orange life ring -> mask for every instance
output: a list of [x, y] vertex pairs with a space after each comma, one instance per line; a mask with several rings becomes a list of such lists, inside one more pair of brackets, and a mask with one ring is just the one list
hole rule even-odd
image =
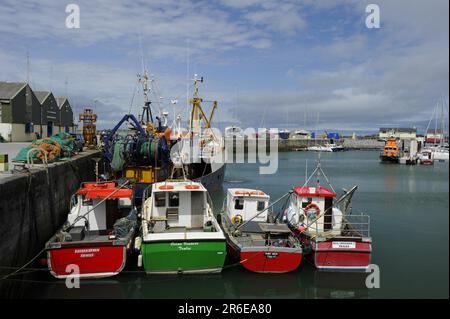
[[188, 189], [199, 189], [200, 188], [199, 185], [186, 185], [185, 188]]
[[168, 190], [169, 189], [173, 189], [174, 187], [170, 185], [163, 185], [159, 187], [159, 189]]
[[316, 216], [317, 218], [320, 214], [320, 209], [317, 204], [313, 203], [311, 203], [307, 205], [304, 209], [304, 213], [307, 218], [308, 216], [307, 212], [312, 208], [315, 208], [316, 212]]

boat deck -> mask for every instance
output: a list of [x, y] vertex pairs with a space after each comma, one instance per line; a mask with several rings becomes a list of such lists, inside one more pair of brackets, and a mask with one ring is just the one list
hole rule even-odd
[[50, 246], [56, 243], [60, 243], [64, 247], [70, 246], [85, 245], [92, 245], [99, 244], [108, 245], [112, 243], [113, 241], [122, 240], [128, 241], [130, 234], [125, 238], [117, 237], [113, 239], [109, 239], [109, 231], [91, 231], [89, 232], [85, 232], [84, 239], [78, 240], [80, 239], [59, 241], [56, 237], [49, 241]]
[[291, 232], [288, 227], [284, 224], [263, 223], [259, 222], [250, 221], [242, 227], [242, 235], [233, 237], [240, 246], [245, 247], [294, 247], [295, 243], [290, 239]]
[[180, 233], [198, 232], [202, 232], [206, 230], [202, 227], [187, 228], [185, 227], [171, 227], [162, 231], [154, 232], [157, 233]]

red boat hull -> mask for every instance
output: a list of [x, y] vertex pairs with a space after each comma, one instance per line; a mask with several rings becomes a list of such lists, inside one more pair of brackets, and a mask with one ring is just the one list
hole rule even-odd
[[291, 252], [274, 249], [269, 250], [265, 249], [264, 250], [244, 251], [240, 251], [240, 262], [245, 268], [253, 272], [264, 273], [285, 273], [293, 271], [297, 269], [301, 263], [303, 255], [301, 251]]
[[126, 261], [126, 246], [114, 246], [110, 245], [104, 246], [94, 246], [86, 246], [66, 247], [51, 249], [47, 251], [49, 269], [52, 275], [57, 278], [65, 278], [73, 272], [72, 268], [67, 265], [78, 265], [80, 278], [97, 278], [113, 276], [119, 273], [124, 268]]
[[311, 252], [308, 256], [307, 259], [314, 264], [316, 268], [324, 270], [337, 271], [341, 270], [354, 271], [365, 271], [371, 263], [371, 252], [372, 248], [370, 242], [346, 242], [340, 241], [338, 245], [332, 241], [326, 241], [322, 242], [311, 242]]

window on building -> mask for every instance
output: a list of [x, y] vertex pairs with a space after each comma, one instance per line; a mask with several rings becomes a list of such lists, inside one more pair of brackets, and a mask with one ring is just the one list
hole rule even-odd
[[264, 210], [265, 206], [265, 201], [258, 201], [257, 204], [257, 211], [261, 211]]

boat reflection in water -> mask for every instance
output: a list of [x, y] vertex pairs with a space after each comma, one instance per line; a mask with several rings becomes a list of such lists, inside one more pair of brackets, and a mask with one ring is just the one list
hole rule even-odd
[[[241, 267], [233, 267], [226, 269], [221, 274], [198, 274], [178, 276], [174, 275], [166, 276], [148, 275], [134, 267], [130, 267], [119, 275], [114, 277], [99, 279], [84, 279], [80, 281], [80, 288], [68, 289], [64, 280], [58, 280], [54, 278], [46, 271], [32, 273], [21, 277], [17, 276], [18, 281], [9, 281], [7, 290], [14, 291], [14, 298], [56, 298], [73, 299], [84, 298], [88, 299], [105, 298], [151, 298], [155, 299], [178, 298], [281, 298], [285, 299], [296, 298], [369, 298], [369, 290], [365, 285], [365, 281], [368, 274], [364, 273], [330, 272], [323, 272], [316, 270], [309, 264], [302, 264], [299, 269], [293, 272], [282, 274], [264, 274], [250, 273]], [[132, 259], [129, 264], [135, 264]]]
[[343, 272], [329, 272], [317, 271], [313, 269], [309, 269], [309, 271], [305, 269], [305, 272], [312, 272], [312, 274], [303, 276], [306, 280], [313, 282], [304, 282], [304, 298], [309, 298], [320, 299], [324, 298], [341, 299], [360, 299], [369, 298], [369, 290], [365, 284], [367, 273]]

